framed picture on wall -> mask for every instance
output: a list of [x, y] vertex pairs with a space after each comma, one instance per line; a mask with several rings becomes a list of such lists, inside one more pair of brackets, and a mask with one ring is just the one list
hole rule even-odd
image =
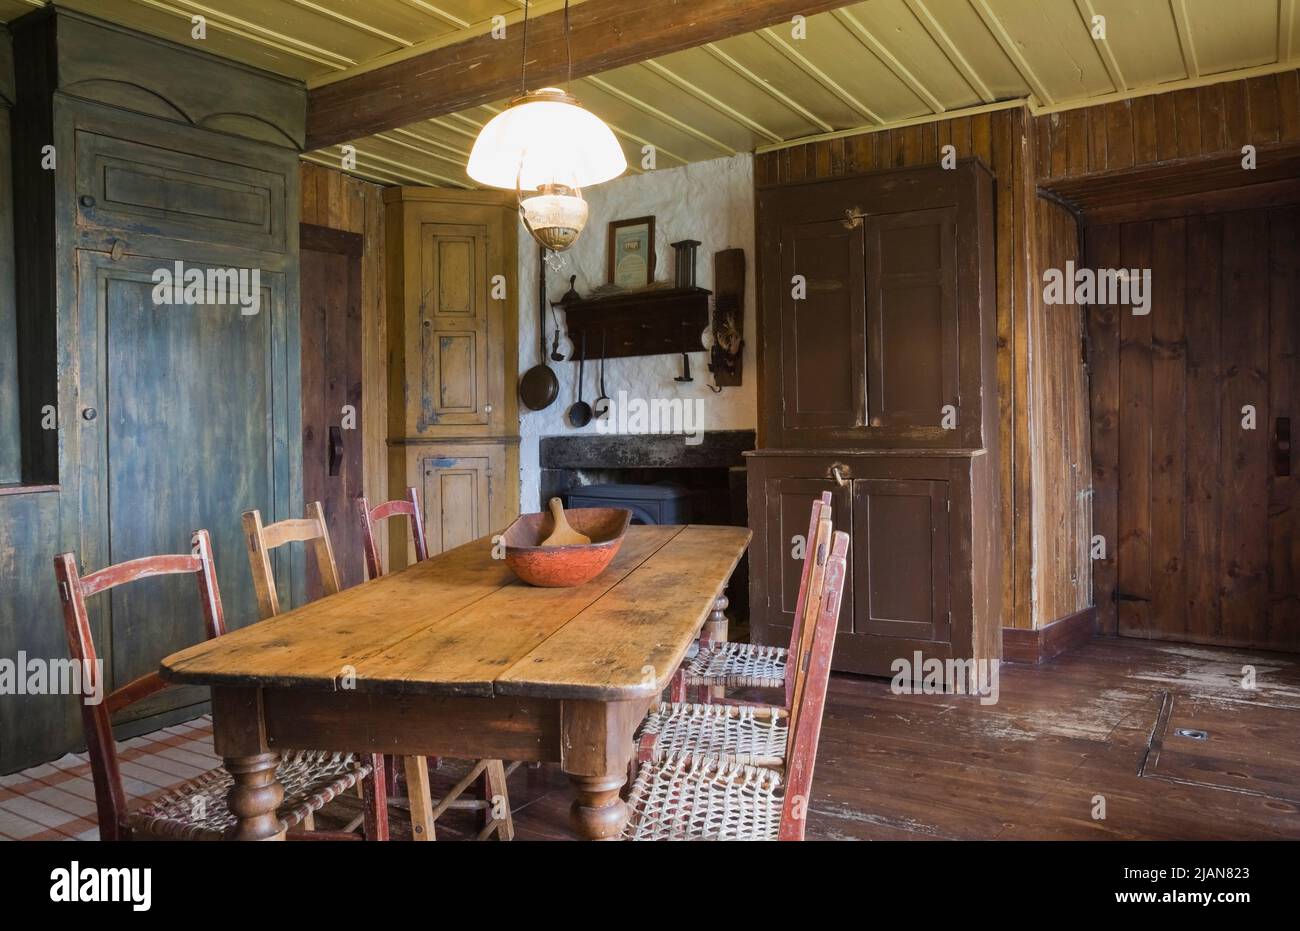
[[607, 245], [607, 279], [610, 284], [629, 289], [644, 288], [653, 283], [655, 270], [655, 232], [653, 216], [609, 222]]

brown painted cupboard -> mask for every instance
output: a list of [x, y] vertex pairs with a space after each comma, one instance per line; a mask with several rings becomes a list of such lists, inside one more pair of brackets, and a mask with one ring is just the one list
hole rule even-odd
[[851, 588], [845, 595], [834, 668], [870, 674], [890, 674], [895, 659], [1000, 657], [995, 432], [992, 178], [980, 163], [969, 159], [952, 168], [908, 168], [818, 182], [762, 188], [758, 194], [760, 266], [760, 447], [748, 456], [749, 515], [754, 535], [751, 607], [755, 638], [781, 644], [789, 637], [810, 503], [825, 490], [833, 492], [835, 526], [852, 532]]

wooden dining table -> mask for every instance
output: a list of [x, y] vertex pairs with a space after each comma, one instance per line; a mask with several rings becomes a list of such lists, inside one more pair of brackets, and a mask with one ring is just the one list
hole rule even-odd
[[584, 839], [618, 838], [629, 814], [621, 796], [633, 747], [633, 733], [649, 705], [657, 700], [706, 623], [714, 626], [709, 635], [725, 637], [724, 587], [748, 545], [751, 532], [738, 526], [630, 526], [613, 562], [593, 581], [571, 588], [535, 588], [514, 577], [493, 537], [485, 537], [395, 572], [175, 653], [161, 662], [160, 675], [170, 682], [211, 686], [215, 748], [235, 782], [228, 796], [236, 840], [284, 839], [276, 811], [284, 795], [275, 777], [280, 748], [307, 748], [396, 755], [559, 763], [574, 787], [573, 823]]

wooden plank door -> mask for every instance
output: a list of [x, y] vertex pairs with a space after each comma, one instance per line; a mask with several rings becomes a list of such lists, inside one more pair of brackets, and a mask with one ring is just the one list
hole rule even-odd
[[1085, 239], [1089, 267], [1152, 269], [1150, 314], [1134, 315], [1128, 306], [1088, 308], [1090, 386], [1096, 483], [1095, 528], [1106, 540], [1107, 558], [1095, 565], [1095, 594], [1104, 628], [1123, 636], [1300, 651], [1300, 504], [1291, 434], [1300, 402], [1296, 357], [1300, 339], [1300, 206], [1288, 206], [1089, 226]]
[[[362, 296], [361, 263], [363, 239], [360, 235], [302, 223], [300, 230], [301, 272], [301, 360], [304, 502], [322, 501], [342, 587], [358, 584], [365, 579], [359, 526], [353, 501], [363, 493], [362, 386]], [[310, 600], [320, 596], [319, 580], [311, 560], [307, 560], [306, 595]]]
[[[172, 260], [131, 256], [115, 261], [103, 253], [78, 253], [79, 318], [82, 380], [78, 423], [84, 468], [82, 561], [89, 570], [147, 555], [189, 552], [192, 530], [209, 529], [227, 626], [233, 629], [257, 620], [257, 609], [239, 522], [240, 510], [257, 507], [273, 520], [287, 515], [294, 471], [276, 437], [287, 434], [289, 357], [286, 341], [286, 281], [282, 274], [261, 270], [261, 307], [256, 314], [242, 314], [240, 306], [154, 303], [154, 270], [172, 267]], [[191, 577], [161, 577], [119, 589], [96, 601], [96, 642], [104, 652], [113, 688], [156, 669], [159, 658], [203, 638], [202, 620]], [[130, 717], [142, 717], [205, 700], [205, 690], [176, 689], [133, 707]]]

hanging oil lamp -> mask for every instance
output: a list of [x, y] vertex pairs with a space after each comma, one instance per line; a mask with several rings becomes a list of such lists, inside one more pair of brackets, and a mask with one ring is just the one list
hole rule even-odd
[[[565, 90], [549, 87], [528, 93], [525, 74], [521, 73], [521, 94], [484, 126], [473, 145], [466, 171], [472, 179], [487, 186], [516, 191], [521, 221], [532, 236], [547, 249], [558, 253], [570, 247], [580, 235], [588, 218], [588, 206], [582, 195], [582, 188], [612, 179], [627, 169], [625, 156], [611, 129]], [[528, 6], [525, 2], [522, 72], [526, 72]], [[569, 47], [568, 0], [563, 13], [566, 51]], [[571, 80], [572, 68], [570, 51], [569, 74]]]

